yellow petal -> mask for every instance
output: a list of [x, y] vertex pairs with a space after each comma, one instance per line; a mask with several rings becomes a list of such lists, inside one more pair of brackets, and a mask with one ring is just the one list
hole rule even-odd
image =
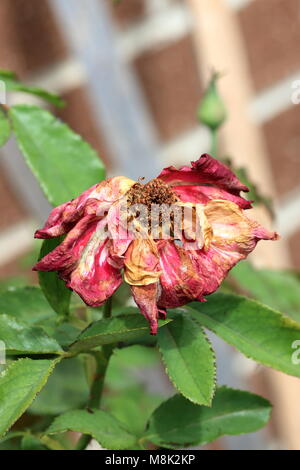
[[154, 241], [150, 239], [136, 239], [131, 244], [126, 252], [124, 276], [127, 283], [131, 285], [148, 285], [155, 282], [160, 278], [160, 272], [158, 266], [158, 252]]
[[259, 239], [277, 239], [277, 234], [268, 231], [255, 221], [248, 218], [240, 207], [231, 201], [219, 200], [212, 200], [205, 206], [205, 213], [209, 223], [211, 226], [213, 231], [212, 244], [222, 249], [230, 251], [238, 251], [247, 254], [252, 250]]

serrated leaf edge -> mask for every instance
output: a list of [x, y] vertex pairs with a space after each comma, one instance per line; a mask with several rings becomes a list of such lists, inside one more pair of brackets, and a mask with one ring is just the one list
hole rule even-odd
[[[254, 396], [264, 401], [266, 405], [266, 410], [268, 407], [268, 417], [270, 420], [270, 415], [272, 411], [273, 406], [271, 402], [264, 397], [250, 392], [245, 390], [233, 388], [225, 385], [216, 387], [216, 390], [222, 390], [222, 389], [231, 391], [236, 392], [240, 392], [244, 394], [252, 397]], [[197, 441], [190, 442], [185, 445], [185, 447], [196, 445], [200, 445], [202, 446], [219, 438], [225, 435], [242, 435], [246, 433], [241, 432], [240, 433], [228, 434], [219, 434], [211, 440], [203, 441], [195, 440]], [[168, 398], [157, 407], [153, 412], [147, 423], [146, 428], [146, 432], [142, 439], [151, 441], [151, 435], [147, 434], [147, 429], [153, 414], [162, 406], [169, 401], [176, 398], [179, 394], [175, 394]], [[163, 441], [158, 441], [162, 444], [167, 448], [176, 449], [181, 448], [184, 444], [172, 445]], [[261, 408], [257, 408], [257, 410], [261, 410]], [[197, 406], [203, 406], [202, 404]], [[254, 409], [251, 411], [255, 411]]]
[[[29, 400], [27, 400], [25, 405], [22, 409], [22, 410], [17, 416], [11, 424], [1, 433], [0, 434], [0, 439], [10, 430], [13, 425], [24, 413], [34, 400], [38, 394], [40, 392], [47, 382], [49, 377], [58, 363], [60, 362], [62, 358], [58, 358], [53, 360], [51, 366], [49, 367], [47, 376], [43, 379], [36, 390], [36, 392], [33, 398]], [[0, 378], [7, 374], [9, 370], [10, 370], [15, 367], [15, 365], [20, 361], [25, 362], [29, 362], [32, 360], [27, 358], [26, 358], [24, 359], [20, 359], [16, 361], [15, 361], [8, 366], [0, 376]]]
[[184, 312], [180, 312], [181, 315], [190, 318], [188, 319], [197, 323], [204, 337], [208, 344], [210, 350], [212, 354], [213, 364], [213, 387], [209, 399], [209, 403], [203, 402], [201, 403], [195, 400], [194, 400], [181, 390], [181, 388], [174, 382], [164, 358], [164, 356], [162, 352], [158, 341], [158, 348], [166, 373], [174, 386], [180, 393], [183, 396], [191, 402], [197, 405], [211, 407], [212, 405], [212, 401], [216, 391], [216, 385], [217, 387], [216, 381], [217, 377], [216, 372], [216, 358], [214, 349], [212, 347], [211, 343], [204, 330], [204, 329], [196, 319], [192, 317], [192, 318]]

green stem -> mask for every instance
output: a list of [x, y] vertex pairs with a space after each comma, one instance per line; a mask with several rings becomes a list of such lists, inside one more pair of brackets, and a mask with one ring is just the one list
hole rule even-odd
[[104, 318], [108, 318], [111, 317], [112, 305], [112, 297], [110, 297], [106, 302], [104, 306], [103, 315]]
[[[110, 358], [113, 352], [114, 345], [110, 344], [103, 346], [101, 352], [91, 352], [95, 359], [97, 364], [95, 373], [93, 381], [90, 390], [90, 396], [86, 408], [89, 409], [99, 409], [101, 405], [103, 391], [105, 378], [106, 373]], [[75, 450], [84, 450], [88, 445], [92, 439], [92, 436], [88, 435], [82, 435], [77, 444]], [[107, 318], [111, 317], [112, 300], [110, 297], [106, 303], [104, 307], [104, 317]]]

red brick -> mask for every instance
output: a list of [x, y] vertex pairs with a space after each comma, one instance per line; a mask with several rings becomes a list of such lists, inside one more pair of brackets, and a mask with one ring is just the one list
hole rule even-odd
[[300, 140], [299, 126], [300, 120], [300, 105], [295, 105], [274, 118], [263, 126], [264, 131], [275, 180], [275, 184], [277, 188], [279, 196], [292, 190], [300, 185], [300, 160], [299, 156]]
[[9, 0], [9, 11], [8, 26], [11, 30], [16, 46], [17, 53], [22, 61], [22, 66], [21, 75], [25, 75], [28, 73], [35, 72], [48, 66], [65, 58], [67, 54], [67, 49], [59, 29], [47, 0]]
[[141, 82], [155, 122], [162, 138], [169, 139], [186, 130], [196, 125], [196, 109], [201, 96], [201, 91], [200, 84], [194, 52], [192, 40], [190, 36], [186, 37], [176, 42], [146, 52], [135, 60], [135, 66], [136, 70]]
[[0, 42], [1, 46], [0, 59], [0, 68], [13, 70], [18, 73], [21, 73], [23, 70], [23, 65], [22, 58], [18, 46], [18, 41], [17, 37], [16, 32], [12, 26], [11, 21], [11, 0], [2, 0], [0, 3]]
[[118, 23], [122, 26], [126, 26], [139, 20], [142, 19], [145, 13], [145, 0], [119, 0], [121, 1], [106, 0], [111, 10], [113, 15]]
[[6, 179], [2, 169], [0, 167], [0, 215], [1, 213], [0, 222], [0, 230], [6, 229], [10, 226], [20, 221], [26, 217], [26, 214], [20, 203], [15, 196], [7, 180]]
[[256, 89], [261, 89], [285, 77], [291, 73], [299, 69], [300, 20], [300, 7], [299, 0], [254, 0], [239, 12], [239, 16], [241, 27], [243, 32], [251, 70]]
[[289, 240], [289, 244], [291, 255], [292, 260], [294, 267], [298, 270], [300, 270], [300, 231], [299, 229], [296, 233], [291, 236]]
[[98, 153], [105, 164], [109, 167], [111, 161], [104, 137], [96, 124], [92, 109], [88, 100], [87, 94], [84, 88], [77, 88], [64, 93], [62, 97], [66, 102], [66, 106], [56, 111], [57, 116], [67, 123], [72, 129], [83, 137]]

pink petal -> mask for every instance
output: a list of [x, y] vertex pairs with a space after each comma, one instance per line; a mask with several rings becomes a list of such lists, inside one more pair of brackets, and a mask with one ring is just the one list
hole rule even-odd
[[35, 234], [35, 238], [41, 238], [43, 239], [56, 237], [64, 234], [68, 232], [75, 224], [79, 220], [82, 215], [84, 205], [92, 191], [95, 189], [96, 185], [95, 185], [83, 193], [77, 198], [63, 204], [53, 209], [50, 214], [43, 228], [44, 229], [37, 230]]
[[76, 292], [83, 300], [87, 305], [94, 306], [100, 306], [115, 292], [122, 282], [122, 277], [119, 269], [115, 268], [109, 262], [109, 240], [102, 241], [97, 239], [97, 230], [90, 240], [89, 244], [84, 251], [76, 269], [71, 273], [70, 280], [66, 285]]
[[112, 203], [118, 200], [125, 195], [136, 182], [135, 181], [123, 176], [116, 176], [103, 181], [96, 186], [91, 194], [90, 198], [91, 197], [103, 202], [108, 202]]
[[178, 169], [172, 166], [164, 169], [158, 177], [164, 181], [164, 182], [173, 186], [177, 184], [188, 183], [207, 184], [212, 185], [225, 190], [239, 197], [239, 191], [249, 191], [247, 187], [241, 183], [231, 170], [223, 164], [209, 155], [204, 153], [196, 162], [192, 162], [191, 167], [183, 166]]
[[186, 202], [198, 203], [202, 204], [206, 204], [209, 200], [218, 199], [228, 200], [233, 202], [243, 209], [249, 209], [252, 207], [251, 202], [239, 196], [237, 196], [223, 189], [210, 186], [196, 185], [183, 185], [179, 186], [174, 186], [173, 189], [179, 197], [181, 201]]
[[96, 219], [94, 215], [89, 214], [82, 218], [77, 224], [69, 233], [65, 239], [57, 248], [47, 255], [35, 265], [34, 270], [45, 271], [58, 271], [59, 276], [66, 281], [68, 287], [77, 292], [87, 305], [96, 306], [103, 304], [121, 284], [122, 278], [120, 271], [109, 263], [110, 252], [109, 250], [111, 241], [106, 238], [105, 227], [107, 223], [105, 219], [100, 220]]
[[[122, 199], [118, 202], [112, 204], [108, 212], [107, 218], [109, 237], [111, 240], [110, 257], [110, 261], [114, 267], [123, 267], [125, 259], [125, 254], [130, 244], [134, 237], [127, 229], [127, 225], [123, 223], [123, 212], [124, 208], [123, 204], [126, 203], [126, 196], [125, 199]], [[127, 208], [127, 205], [124, 207]]]
[[80, 258], [81, 254], [97, 227], [98, 222], [94, 216], [88, 215], [79, 221], [75, 227], [69, 232], [64, 241], [42, 259], [34, 266], [33, 270], [40, 271], [58, 271], [62, 279], [69, 280], [69, 275], [75, 267]]
[[125, 177], [114, 177], [101, 182], [87, 190], [78, 197], [71, 201], [65, 203], [52, 210], [48, 219], [43, 228], [35, 233], [35, 238], [50, 238], [62, 235], [68, 232], [83, 215], [87, 212], [97, 214], [101, 218], [112, 203], [122, 197], [136, 182]]
[[192, 300], [204, 300], [203, 296], [210, 294], [217, 289], [230, 270], [236, 263], [245, 258], [251, 253], [260, 239], [276, 240], [278, 235], [265, 229], [255, 222], [246, 217], [239, 206], [229, 201], [209, 201], [205, 208], [205, 213], [213, 235], [207, 246], [199, 250], [191, 249], [186, 250], [172, 242], [162, 241], [158, 243], [160, 259], [160, 265], [162, 272], [160, 278], [161, 291], [158, 303], [159, 307], [170, 308], [186, 304]]
[[132, 242], [132, 240], [128, 239], [126, 240], [111, 240], [110, 249], [110, 255], [108, 261], [113, 267], [121, 269], [124, 268], [125, 260], [125, 254], [129, 247]]
[[193, 300], [202, 300], [203, 282], [194, 268], [194, 266], [190, 257], [190, 251], [178, 246], [173, 242], [167, 241], [158, 242], [160, 258], [160, 265], [162, 272], [160, 278], [160, 284], [161, 290], [158, 303], [159, 307], [168, 308], [172, 308], [181, 306]]
[[164, 313], [161, 309], [160, 312], [157, 307], [158, 285], [157, 283], [147, 285], [139, 286], [131, 286], [131, 291], [135, 301], [141, 312], [147, 320], [149, 322], [151, 335], [156, 335], [158, 327], [158, 318], [164, 315], [165, 311]]

